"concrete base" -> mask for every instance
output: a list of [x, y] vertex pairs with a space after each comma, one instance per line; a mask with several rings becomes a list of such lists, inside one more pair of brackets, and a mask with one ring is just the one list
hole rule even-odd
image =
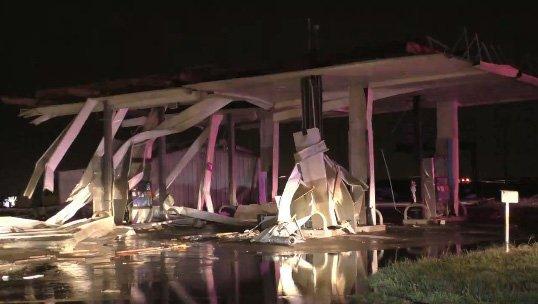
[[431, 224], [438, 225], [443, 225], [447, 223], [460, 222], [466, 221], [466, 217], [462, 216], [457, 217], [453, 216], [454, 217], [444, 217], [432, 219], [411, 219], [403, 220], [403, 224], [406, 225], [427, 225]]
[[[314, 238], [324, 238], [338, 236], [349, 235], [351, 234], [347, 233], [342, 229], [331, 230], [329, 229], [325, 230], [307, 229], [302, 229], [301, 232], [303, 236], [307, 239]], [[374, 226], [359, 226], [355, 229], [357, 234], [358, 233], [382, 232], [386, 231], [386, 225], [376, 225]]]
[[385, 232], [386, 230], [386, 225], [374, 225], [372, 226], [359, 226], [355, 229], [357, 233], [362, 233], [379, 232]]
[[439, 221], [443, 220], [448, 223], [451, 222], [463, 222], [467, 220], [467, 217], [465, 216], [447, 216], [449, 217], [444, 217], [436, 219], [438, 221]]
[[331, 230], [327, 229], [328, 230], [308, 229], [302, 229], [301, 232], [304, 237], [308, 239], [311, 238], [325, 238], [329, 237], [347, 235], [347, 233], [340, 229], [335, 230]]
[[435, 222], [435, 220], [421, 219], [409, 219], [405, 220], [405, 219], [401, 222], [403, 222], [403, 225], [423, 225], [434, 224]]

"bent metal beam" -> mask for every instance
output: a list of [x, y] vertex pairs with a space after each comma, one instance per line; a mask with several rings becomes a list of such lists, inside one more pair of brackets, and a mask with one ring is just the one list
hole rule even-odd
[[[199, 123], [215, 113], [234, 100], [217, 96], [212, 96], [204, 99], [178, 114], [167, 119], [155, 128], [135, 135], [125, 142], [115, 153], [113, 159], [113, 165], [115, 169], [124, 157], [131, 145], [142, 142], [155, 139], [159, 137], [181, 132]], [[73, 200], [56, 215], [50, 218], [47, 222], [64, 222], [73, 216], [75, 212], [91, 200], [92, 195], [88, 184], [80, 188], [81, 189], [69, 198]], [[179, 174], [182, 168], [178, 168], [178, 170], [172, 170], [172, 174]], [[206, 140], [202, 135], [198, 143], [199, 144]], [[115, 123], [121, 124], [121, 120], [115, 119]], [[170, 175], [167, 181], [168, 186], [169, 181], [173, 179]], [[184, 163], [188, 162], [186, 158]], [[128, 186], [132, 186], [130, 182]]]
[[92, 110], [97, 105], [97, 100], [89, 99], [83, 106], [81, 110], [73, 120], [63, 131], [41, 157], [36, 164], [34, 170], [25, 190], [23, 196], [30, 198], [32, 197], [40, 177], [45, 172], [44, 188], [53, 191], [54, 189], [54, 172], [57, 166], [80, 131], [86, 121]]
[[[136, 109], [150, 108], [164, 105], [174, 103], [191, 104], [205, 97], [205, 93], [190, 90], [183, 88], [171, 88], [173, 89], [156, 90], [102, 97], [92, 99], [100, 102], [92, 111], [97, 112], [103, 111], [102, 101], [108, 100], [111, 106], [115, 109], [123, 108]], [[82, 109], [85, 103], [78, 103], [57, 105], [21, 110], [20, 116], [26, 118], [41, 116], [47, 116], [49, 119], [55, 117], [73, 115], [78, 114]]]

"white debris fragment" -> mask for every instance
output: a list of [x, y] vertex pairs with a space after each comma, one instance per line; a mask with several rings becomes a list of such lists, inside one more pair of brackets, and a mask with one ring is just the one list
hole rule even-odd
[[106, 289], [101, 291], [103, 292], [101, 293], [109, 294], [116, 293], [120, 293], [120, 290], [114, 289]]
[[2, 277], [2, 281], [9, 281], [9, 276], [7, 275], [3, 275]]
[[41, 278], [45, 276], [42, 274], [37, 274], [35, 275], [27, 276], [23, 276], [23, 279], [26, 280], [31, 280]]
[[11, 208], [15, 207], [17, 200], [17, 196], [10, 196], [6, 198], [5, 198], [2, 204], [4, 208]]

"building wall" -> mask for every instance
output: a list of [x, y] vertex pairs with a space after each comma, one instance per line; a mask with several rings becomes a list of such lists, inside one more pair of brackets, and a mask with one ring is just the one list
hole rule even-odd
[[66, 201], [69, 195], [82, 176], [84, 171], [83, 169], [74, 169], [76, 170], [71, 170], [57, 171], [57, 175], [58, 199], [60, 204], [64, 204]]
[[[192, 159], [169, 189], [169, 193], [174, 197], [176, 204], [184, 206], [196, 208], [199, 188], [205, 167], [205, 149]], [[257, 159], [255, 156], [237, 151], [236, 156], [237, 173], [236, 174], [237, 196], [238, 202], [243, 204], [248, 203], [253, 203], [257, 201], [257, 183], [253, 182], [256, 177], [256, 165]], [[227, 152], [219, 149], [216, 149], [215, 154], [211, 187], [211, 196], [216, 211], [222, 204], [228, 204], [228, 167]], [[186, 151], [182, 150], [172, 153], [168, 153], [165, 162], [166, 176]], [[157, 159], [153, 159], [151, 174], [151, 179], [154, 189], [158, 188], [157, 177]]]
[[[197, 154], [187, 165], [169, 189], [169, 193], [174, 197], [177, 205], [186, 206], [196, 208], [198, 191], [205, 166], [205, 150]], [[257, 182], [255, 182], [257, 166], [257, 157], [247, 153], [237, 151], [236, 157], [237, 171], [236, 175], [237, 193], [238, 202], [244, 204], [249, 203], [253, 203], [257, 201]], [[211, 187], [211, 194], [215, 210], [224, 204], [228, 204], [228, 167], [227, 152], [217, 149], [215, 152], [214, 168]], [[83, 173], [83, 169], [60, 171], [57, 174], [59, 201], [63, 204], [76, 184], [80, 179]], [[184, 150], [168, 153], [165, 160], [166, 176], [186, 151]], [[153, 189], [158, 189], [157, 176], [157, 161], [155, 158], [152, 162], [151, 178]]]

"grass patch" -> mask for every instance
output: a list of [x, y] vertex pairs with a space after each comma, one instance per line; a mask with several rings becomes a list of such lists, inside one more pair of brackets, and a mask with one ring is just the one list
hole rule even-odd
[[383, 268], [368, 279], [372, 292], [357, 299], [357, 303], [538, 303], [538, 244], [520, 246], [513, 249], [508, 253], [504, 253], [504, 247], [494, 248], [467, 253], [459, 256], [454, 255], [436, 259], [428, 258], [423, 258], [417, 261], [402, 261]]

